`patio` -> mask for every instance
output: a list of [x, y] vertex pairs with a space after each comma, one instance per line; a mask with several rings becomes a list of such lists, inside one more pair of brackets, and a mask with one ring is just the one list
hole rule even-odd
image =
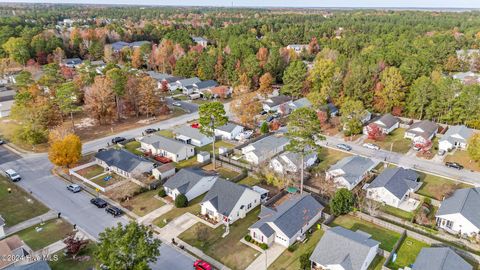
[[420, 204], [420, 201], [417, 200], [412, 198], [409, 198], [401, 202], [398, 208], [405, 211], [410, 212], [411, 212], [417, 209]]

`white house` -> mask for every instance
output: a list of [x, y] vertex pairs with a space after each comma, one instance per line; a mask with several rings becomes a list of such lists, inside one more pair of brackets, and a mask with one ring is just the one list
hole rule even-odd
[[[400, 208], [402, 203], [408, 200], [411, 194], [418, 190], [421, 186], [421, 184], [418, 180], [420, 176], [414, 170], [401, 168], [400, 166], [395, 168], [387, 168], [366, 187], [367, 194], [367, 198], [389, 205], [393, 207]], [[403, 210], [406, 207], [402, 207]]]
[[95, 160], [98, 165], [104, 168], [109, 171], [115, 172], [117, 174], [127, 178], [134, 178], [143, 174], [147, 172], [151, 172], [154, 167], [154, 164], [148, 160], [138, 156], [125, 150], [108, 149], [108, 150], [99, 152], [95, 154]]
[[170, 75], [165, 73], [160, 73], [153, 71], [147, 71], [147, 74], [152, 78], [156, 80], [157, 80], [157, 88], [160, 89], [162, 88], [162, 84], [164, 81], [165, 83], [167, 79], [172, 78], [174, 77]]
[[217, 179], [215, 183], [205, 196], [201, 203], [201, 214], [207, 216], [211, 219], [226, 224], [231, 224], [237, 220], [245, 217], [247, 213], [254, 209], [254, 208], [260, 204], [261, 200], [259, 193], [245, 186], [221, 179]]
[[198, 78], [196, 77], [192, 77], [194, 78], [180, 79], [178, 80], [173, 83], [169, 84], [169, 87], [170, 91], [174, 91], [178, 89], [182, 90], [183, 93], [187, 95], [192, 93], [193, 91], [193, 85], [196, 83], [198, 83], [202, 81]]
[[467, 188], [465, 189], [460, 189], [455, 191], [451, 197], [447, 198], [442, 202], [440, 207], [436, 214], [436, 223], [438, 227], [452, 233], [459, 233], [468, 235], [477, 234], [480, 232], [480, 211], [478, 210], [480, 206], [480, 188]]
[[173, 129], [174, 134], [175, 132], [175, 137], [176, 139], [189, 144], [200, 147], [204, 146], [208, 144], [213, 143], [213, 137], [208, 136], [202, 133], [201, 133], [199, 128], [194, 128], [188, 125], [183, 125], [181, 126]]
[[311, 265], [312, 269], [335, 270], [367, 270], [377, 254], [380, 243], [372, 239], [370, 235], [360, 230], [352, 231], [339, 226], [327, 230], [318, 243], [310, 257]]
[[9, 116], [13, 105], [15, 100], [14, 99], [16, 92], [15, 90], [8, 90], [4, 87], [0, 87], [0, 118]]
[[218, 175], [210, 173], [200, 169], [186, 168], [181, 170], [165, 182], [164, 187], [166, 194], [174, 200], [180, 194], [184, 194], [187, 198], [189, 202], [204, 193], [210, 190], [213, 185], [218, 178]]
[[170, 159], [175, 162], [181, 161], [189, 158], [195, 155], [195, 150], [194, 146], [169, 138], [161, 136], [154, 134], [143, 137], [139, 140], [141, 147], [144, 151], [152, 153], [152, 155], [157, 155], [166, 157]]
[[153, 169], [152, 171], [152, 175], [158, 180], [165, 179], [174, 175], [176, 170], [176, 169], [173, 163], [167, 163]]
[[217, 127], [214, 132], [215, 132], [215, 136], [220, 137], [225, 140], [234, 140], [236, 136], [243, 132], [244, 131], [244, 127], [233, 123], [228, 123], [220, 127]]
[[416, 122], [411, 125], [406, 131], [404, 137], [413, 140], [414, 143], [424, 143], [429, 140], [433, 140], [431, 139], [436, 135], [438, 128], [437, 124], [434, 122], [427, 120], [421, 120], [423, 121]]
[[259, 217], [261, 219], [249, 227], [249, 234], [255, 241], [266, 244], [270, 246], [274, 243], [287, 247], [291, 245], [321, 218], [323, 206], [309, 194], [292, 195], [281, 204], [274, 208], [269, 208], [262, 205]]
[[203, 81], [196, 83], [193, 84], [193, 92], [196, 92], [202, 94], [206, 91], [212, 91], [210, 90], [220, 85], [214, 80], [205, 80], [207, 81]]
[[277, 96], [276, 96], [265, 99], [262, 104], [263, 110], [267, 112], [275, 112], [288, 113], [289, 111], [289, 107], [288, 105], [292, 98], [288, 96], [281, 95]]
[[330, 167], [326, 173], [326, 179], [334, 181], [337, 187], [343, 187], [351, 190], [357, 186], [371, 171], [373, 169], [377, 166], [379, 162], [371, 159], [359, 156], [350, 156], [342, 159], [335, 164]]
[[311, 102], [306, 98], [305, 97], [294, 101], [290, 101], [288, 104], [289, 107], [291, 111], [293, 111], [300, 108], [304, 108], [306, 107], [308, 108], [312, 106]]
[[365, 126], [364, 130], [364, 134], [368, 134], [370, 127], [372, 124], [376, 125], [381, 129], [384, 134], [389, 134], [396, 129], [399, 128], [400, 122], [398, 118], [388, 113], [383, 115], [378, 119], [374, 121], [369, 125]]
[[459, 255], [450, 247], [425, 247], [421, 249], [421, 250], [412, 266], [411, 270], [446, 270], [450, 269], [461, 270], [473, 270], [473, 267]]
[[[275, 172], [283, 174], [290, 173], [296, 173], [300, 171], [301, 167], [301, 158], [300, 154], [295, 153], [288, 151], [279, 155], [271, 160], [269, 165]], [[304, 157], [304, 170], [310, 167], [316, 162], [317, 158], [317, 154], [318, 153], [314, 152]]]
[[200, 45], [205, 48], [208, 44], [208, 40], [202, 37], [193, 36], [192, 38], [194, 42], [198, 45]]
[[271, 158], [284, 150], [285, 146], [289, 144], [289, 139], [285, 137], [281, 136], [276, 136], [272, 135], [263, 138], [246, 146], [242, 148], [242, 153], [245, 157], [245, 160], [252, 164], [257, 165]]
[[473, 130], [463, 125], [457, 125], [455, 126], [451, 126], [444, 135], [440, 138], [439, 143], [439, 150], [449, 151], [453, 149], [459, 149], [463, 150], [467, 148], [469, 139], [473, 134]]
[[303, 44], [289, 44], [288, 46], [287, 44], [287, 49], [293, 50], [296, 54], [300, 54], [301, 53], [305, 50], [307, 50], [308, 46], [309, 45]]

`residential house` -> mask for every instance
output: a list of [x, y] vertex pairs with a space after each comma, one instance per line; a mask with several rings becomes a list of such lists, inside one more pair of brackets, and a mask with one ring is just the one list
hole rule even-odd
[[213, 137], [208, 136], [202, 133], [201, 133], [199, 128], [194, 128], [188, 125], [182, 125], [182, 126], [174, 128], [173, 131], [175, 133], [175, 137], [176, 139], [189, 144], [200, 147], [204, 146], [208, 144], [213, 143]]
[[14, 98], [16, 94], [16, 90], [8, 90], [8, 89], [4, 87], [0, 87], [0, 118], [9, 116], [11, 111], [11, 109], [14, 103]]
[[184, 168], [177, 173], [171, 177], [165, 182], [164, 187], [166, 194], [174, 200], [175, 200], [178, 195], [181, 194], [185, 195], [188, 201], [190, 201], [210, 190], [213, 185], [218, 179], [218, 175], [200, 169], [194, 168]]
[[444, 135], [440, 138], [439, 143], [439, 150], [449, 151], [453, 149], [459, 149], [464, 150], [467, 148], [469, 139], [473, 134], [473, 130], [469, 128], [464, 125], [457, 125], [455, 126], [451, 126]]
[[208, 40], [202, 37], [193, 36], [192, 38], [194, 42], [198, 45], [200, 45], [205, 48], [208, 44]]
[[145, 44], [150, 44], [150, 42], [148, 41], [137, 41], [129, 43], [127, 42], [121, 41], [119, 41], [111, 44], [113, 52], [118, 53], [124, 48], [128, 47], [132, 49], [134, 49], [140, 47]]
[[179, 89], [184, 93], [182, 94], [188, 95], [192, 93], [193, 93], [193, 85], [196, 83], [202, 82], [201, 81], [199, 78], [195, 77], [191, 78], [183, 79], [178, 80], [171, 84], [170, 85], [170, 90], [173, 91]]
[[233, 224], [236, 220], [244, 218], [248, 212], [249, 212], [259, 205], [261, 201], [260, 194], [249, 187], [241, 185], [222, 179], [217, 179], [200, 204], [201, 206], [201, 214], [207, 216], [211, 219], [226, 224]]
[[370, 121], [372, 116], [371, 112], [367, 111], [369, 110], [364, 110], [361, 114], [359, 119], [362, 124], [363, 125]]
[[174, 77], [169, 77], [165, 79], [164, 80], [169, 91], [174, 91], [178, 89], [177, 81], [183, 80], [185, 78], [181, 77], [177, 77], [173, 76]]
[[439, 209], [436, 214], [436, 223], [438, 227], [452, 233], [457, 233], [469, 235], [480, 233], [480, 211], [478, 211], [480, 204], [480, 188], [467, 188], [465, 189], [460, 189], [455, 191], [451, 197], [445, 199], [441, 204]]
[[263, 110], [267, 112], [279, 112], [285, 114], [287, 114], [289, 111], [288, 103], [291, 101], [291, 97], [283, 95], [278, 95], [280, 96], [276, 96], [265, 99], [262, 104]]
[[406, 131], [404, 137], [410, 139], [416, 144], [422, 144], [428, 141], [431, 141], [432, 139], [436, 134], [438, 129], [438, 125], [434, 122], [427, 120], [421, 120], [423, 121], [416, 122], [411, 125]]
[[293, 111], [297, 109], [306, 107], [308, 108], [312, 106], [311, 102], [306, 98], [305, 97], [294, 101], [290, 101], [288, 104], [290, 110]]
[[151, 134], [143, 137], [139, 140], [141, 147], [144, 151], [149, 152], [153, 155], [157, 155], [166, 157], [170, 159], [175, 162], [178, 162], [189, 158], [195, 155], [195, 148], [191, 145], [169, 138], [161, 136], [155, 134]]
[[243, 132], [245, 127], [229, 122], [228, 123], [222, 126], [216, 128], [214, 132], [215, 132], [215, 136], [220, 137], [225, 140], [234, 140], [236, 136]]
[[4, 238], [5, 236], [5, 230], [4, 228], [6, 223], [5, 222], [5, 221], [1, 215], [0, 216], [0, 239]]
[[[379, 118], [378, 119], [373, 121], [374, 122], [371, 123], [376, 125], [381, 129], [384, 134], [389, 134], [399, 127], [400, 124], [400, 120], [396, 117], [392, 115], [389, 113], [383, 115]], [[368, 134], [370, 128], [368, 124], [364, 129], [364, 134]]]
[[255, 241], [266, 244], [270, 246], [274, 243], [287, 247], [291, 245], [321, 218], [322, 213], [324, 206], [317, 201], [314, 197], [308, 194], [301, 195], [291, 195], [281, 204], [276, 207], [270, 208], [262, 205], [259, 217], [261, 219], [249, 227], [249, 234]]
[[173, 77], [173, 76], [170, 75], [165, 73], [161, 73], [153, 71], [147, 71], [147, 73], [149, 76], [157, 81], [157, 88], [160, 89], [162, 88], [162, 83], [166, 82], [166, 80]]
[[379, 162], [371, 159], [359, 156], [350, 156], [342, 159], [335, 164], [330, 167], [326, 173], [326, 180], [332, 180], [339, 187], [347, 188], [347, 189], [351, 190], [357, 186], [379, 163]]
[[79, 58], [69, 58], [62, 60], [62, 65], [71, 68], [76, 68], [82, 64], [83, 62], [84, 61]]
[[371, 239], [371, 235], [359, 230], [353, 231], [337, 226], [327, 230], [318, 243], [310, 257], [311, 265], [311, 269], [336, 270], [367, 270], [377, 254], [380, 242]]
[[413, 270], [449, 270], [453, 269], [458, 270], [473, 270], [473, 267], [453, 250], [449, 247], [428, 247], [422, 248], [411, 268]]
[[219, 85], [215, 80], [205, 80], [207, 81], [202, 81], [193, 84], [193, 91], [199, 93], [203, 94], [205, 91], [209, 91], [208, 92]]
[[393, 207], [400, 208], [402, 203], [407, 202], [411, 194], [418, 190], [421, 186], [418, 173], [413, 170], [399, 167], [394, 168], [387, 168], [370, 183], [366, 188], [367, 194], [367, 198], [389, 205]]
[[154, 167], [154, 164], [146, 159], [145, 159], [125, 150], [108, 149], [108, 150], [99, 152], [95, 154], [95, 160], [98, 165], [101, 166], [107, 170], [114, 172], [117, 174], [127, 178], [134, 178], [141, 175], [146, 172], [151, 172]]
[[326, 113], [330, 114], [330, 117], [334, 117], [339, 115], [339, 109], [332, 103], [327, 103], [327, 104], [322, 106], [320, 109], [320, 111], [322, 111]]
[[296, 54], [299, 54], [306, 50], [307, 50], [308, 46], [309, 45], [301, 44], [289, 44], [291, 45], [287, 45], [287, 49], [293, 50]]
[[40, 260], [42, 261], [37, 260], [27, 264], [23, 264], [24, 262], [20, 265], [8, 268], [8, 270], [51, 270], [50, 266], [49, 265], [46, 260]]
[[166, 179], [174, 175], [176, 171], [175, 165], [172, 163], [167, 163], [157, 167], [152, 170], [152, 174], [157, 180], [161, 180]]
[[452, 77], [457, 80], [460, 80], [463, 84], [468, 85], [476, 84], [480, 83], [480, 74], [469, 71], [470, 72], [461, 72], [453, 74]]
[[[275, 172], [283, 174], [292, 173], [296, 173], [300, 171], [301, 167], [301, 159], [302, 159], [300, 154], [288, 151], [279, 155], [271, 160], [269, 165]], [[314, 165], [317, 159], [317, 152], [312, 152], [304, 157], [304, 169], [309, 168]]]
[[257, 165], [271, 158], [284, 150], [285, 146], [289, 144], [289, 139], [285, 137], [281, 136], [276, 136], [272, 135], [263, 138], [246, 146], [241, 149], [242, 153], [247, 161], [252, 164]]
[[29, 255], [34, 252], [22, 241], [18, 235], [13, 235], [0, 241], [0, 258], [6, 258], [4, 259], [0, 259], [0, 269], [5, 269], [19, 264], [23, 264], [22, 258]]

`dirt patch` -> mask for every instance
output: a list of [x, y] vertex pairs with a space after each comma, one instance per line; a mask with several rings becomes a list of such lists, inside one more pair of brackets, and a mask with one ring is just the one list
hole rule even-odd
[[132, 197], [136, 194], [140, 192], [141, 188], [140, 186], [134, 183], [129, 181], [125, 181], [125, 183], [110, 190], [105, 193], [105, 195], [114, 200], [118, 202], [121, 202], [128, 198]]

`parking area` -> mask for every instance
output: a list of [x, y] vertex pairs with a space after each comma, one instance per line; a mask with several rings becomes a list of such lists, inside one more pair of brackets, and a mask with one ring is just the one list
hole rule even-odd
[[2, 164], [20, 159], [21, 157], [21, 156], [9, 150], [4, 146], [2, 146], [4, 145], [0, 146], [0, 164]]

